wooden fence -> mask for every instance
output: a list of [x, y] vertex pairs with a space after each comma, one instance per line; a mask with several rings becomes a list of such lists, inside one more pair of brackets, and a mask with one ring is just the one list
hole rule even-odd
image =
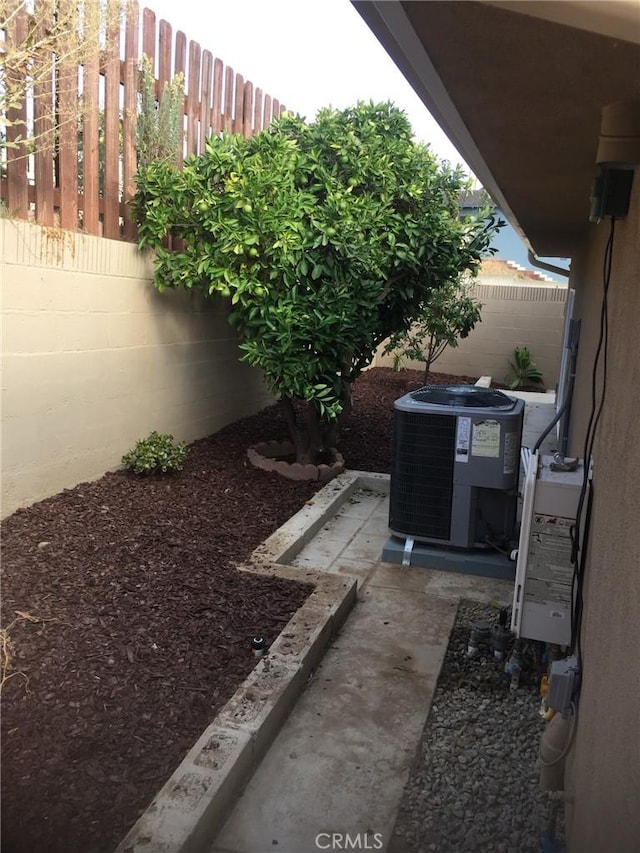
[[[6, 109], [6, 140], [1, 164], [0, 199], [10, 216], [117, 239], [135, 240], [136, 230], [126, 203], [135, 191], [134, 177], [137, 165], [136, 136], [139, 66], [142, 53], [152, 60], [158, 95], [175, 74], [184, 74], [184, 156], [203, 151], [206, 137], [225, 131], [251, 136], [265, 127], [286, 108], [245, 78], [179, 31], [174, 34], [170, 24], [145, 7], [141, 15], [136, 0], [132, 0], [115, 18], [107, 18], [99, 0], [85, 0], [84, 6], [102, 17], [101, 28], [91, 35], [95, 43], [79, 60], [71, 51], [65, 59], [64, 46], [46, 56], [37, 72], [25, 77], [21, 104]], [[8, 0], [14, 12], [5, 19], [5, 43], [18, 47], [32, 37], [36, 14], [29, 14], [21, 0]], [[71, 0], [34, 0], [41, 8], [58, 9]], [[30, 148], [19, 142], [19, 137], [31, 139]]]

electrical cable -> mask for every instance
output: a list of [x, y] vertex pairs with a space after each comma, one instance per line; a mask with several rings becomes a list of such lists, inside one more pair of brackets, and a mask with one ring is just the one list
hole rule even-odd
[[[539, 750], [538, 760], [543, 767], [552, 767], [565, 759], [569, 753], [573, 742], [577, 726], [577, 706], [573, 700], [570, 704], [570, 708], [572, 712], [571, 719], [571, 727], [568, 739], [560, 754], [550, 761], [545, 761], [542, 757], [541, 753]], [[540, 743], [540, 748], [542, 745], [542, 740]]]
[[[611, 279], [615, 233], [615, 217], [612, 217], [609, 235], [603, 258], [603, 291], [601, 303], [599, 337], [594, 358], [591, 381], [591, 410], [585, 435], [583, 459], [584, 468], [582, 485], [579, 497], [575, 523], [571, 528], [572, 550], [572, 561], [574, 565], [574, 572], [572, 582], [572, 607], [571, 611], [572, 631], [572, 641], [571, 646], [578, 660], [579, 669], [582, 673], [582, 652], [580, 646], [580, 639], [583, 609], [584, 580], [586, 568], [586, 560], [594, 490], [590, 483], [592, 456], [598, 426], [606, 398], [609, 336], [608, 296]], [[601, 355], [602, 357], [602, 368], [601, 391], [598, 400], [598, 378]]]
[[[575, 383], [575, 377], [580, 323], [576, 321], [572, 321], [570, 340], [568, 347], [571, 353], [568, 383], [565, 398], [560, 408], [553, 419], [538, 438], [532, 452], [534, 454], [539, 450], [544, 440], [566, 412], [570, 411]], [[566, 454], [566, 436], [563, 436], [561, 450], [563, 459]]]

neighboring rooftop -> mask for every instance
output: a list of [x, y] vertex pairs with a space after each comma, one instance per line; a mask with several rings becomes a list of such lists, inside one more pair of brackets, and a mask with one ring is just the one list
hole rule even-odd
[[488, 258], [482, 261], [480, 273], [481, 278], [492, 277], [501, 277], [508, 278], [517, 283], [527, 283], [531, 282], [535, 284], [548, 285], [553, 285], [557, 286], [563, 284], [540, 272], [525, 268], [516, 262], [511, 260], [506, 260], [499, 258]]

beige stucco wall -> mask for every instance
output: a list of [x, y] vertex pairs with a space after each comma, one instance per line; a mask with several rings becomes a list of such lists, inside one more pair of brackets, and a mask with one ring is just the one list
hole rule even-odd
[[[498, 276], [481, 276], [473, 287], [473, 294], [483, 303], [482, 320], [466, 338], [460, 341], [457, 348], [447, 348], [433, 366], [434, 371], [468, 376], [491, 375], [495, 381], [504, 383], [516, 346], [528, 346], [534, 361], [542, 371], [546, 387], [553, 389], [558, 379], [561, 356], [564, 310], [568, 288], [564, 285], [532, 285]], [[393, 366], [392, 355], [383, 356], [380, 346], [374, 364], [378, 366]], [[424, 366], [417, 362], [407, 362], [405, 366], [420, 369]]]
[[117, 467], [124, 452], [154, 429], [187, 441], [210, 434], [224, 425], [265, 406], [270, 400], [259, 373], [239, 362], [236, 336], [226, 321], [226, 304], [184, 293], [166, 292], [160, 296], [151, 285], [152, 265], [149, 256], [140, 254], [134, 245], [2, 219], [0, 223], [0, 284], [2, 304], [2, 515]]
[[[610, 336], [606, 398], [594, 451], [594, 497], [589, 558], [586, 573], [586, 607], [582, 635], [584, 677], [579, 706], [579, 718], [568, 791], [574, 802], [569, 814], [572, 853], [636, 853], [640, 848], [640, 650], [637, 639], [640, 622], [640, 279], [640, 174], [635, 174], [630, 216], [616, 223], [612, 273], [608, 299], [609, 332]], [[573, 452], [582, 454], [582, 439], [590, 405], [591, 370], [598, 333], [603, 283], [603, 257], [609, 230], [609, 220], [593, 226], [584, 253], [573, 261], [577, 316], [583, 315], [574, 413]]]

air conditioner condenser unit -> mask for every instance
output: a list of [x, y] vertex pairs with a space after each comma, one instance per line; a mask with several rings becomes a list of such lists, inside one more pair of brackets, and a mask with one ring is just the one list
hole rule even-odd
[[464, 385], [433, 385], [411, 392], [394, 403], [389, 525], [392, 536], [464, 549], [485, 548], [512, 541], [515, 530], [519, 465], [524, 403], [496, 390]]

